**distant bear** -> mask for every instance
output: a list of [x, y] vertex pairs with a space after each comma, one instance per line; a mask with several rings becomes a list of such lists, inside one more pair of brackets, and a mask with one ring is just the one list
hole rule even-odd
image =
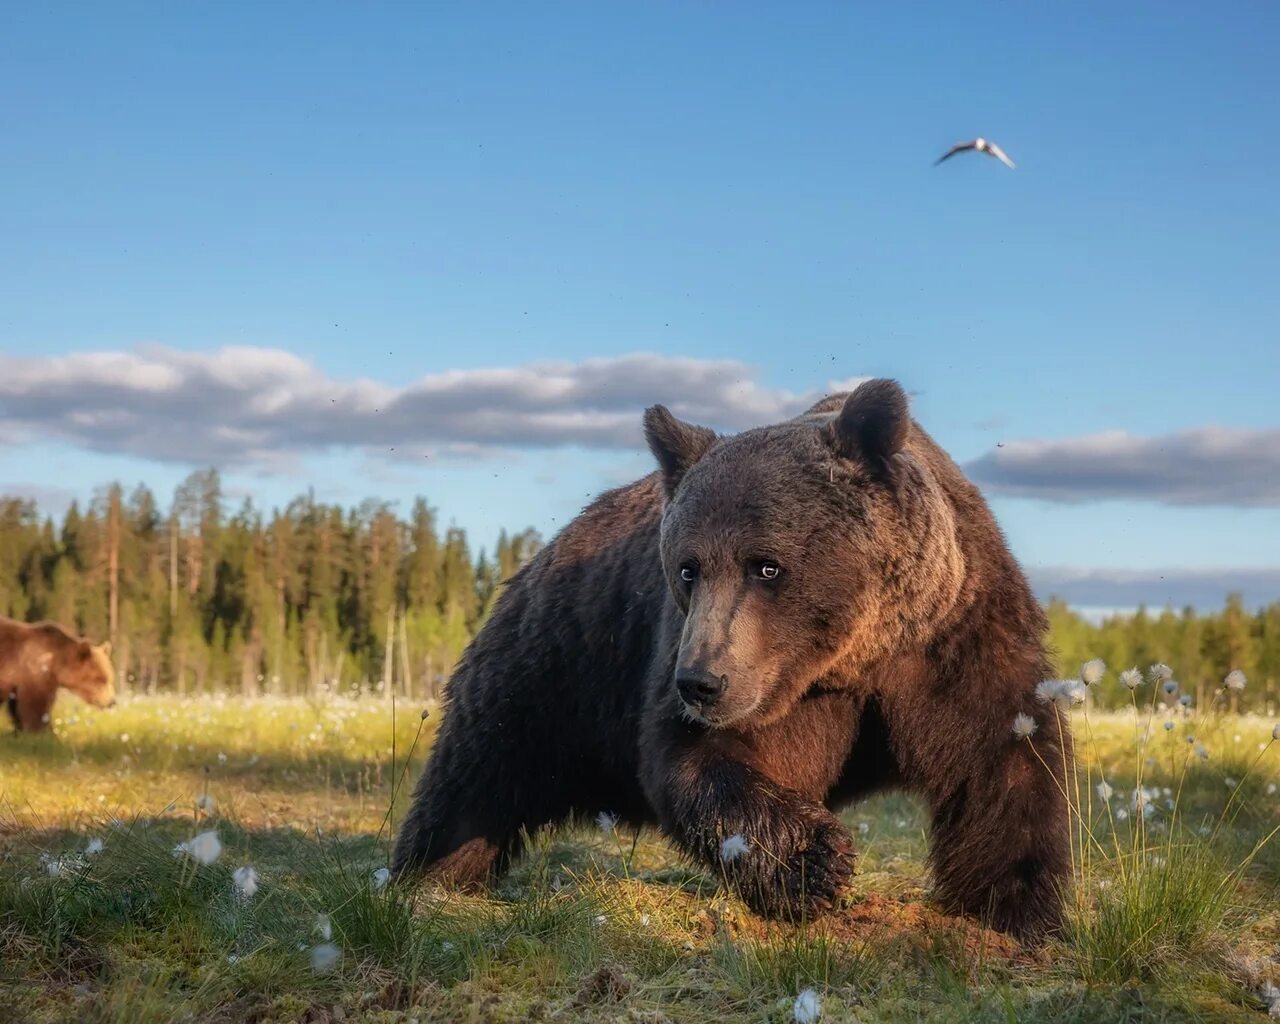
[[96, 707], [109, 707], [115, 703], [114, 670], [110, 660], [110, 644], [93, 645], [87, 640], [76, 638], [59, 626], [48, 622], [28, 624], [0, 617], [0, 693], [17, 728], [23, 731], [39, 731], [47, 728], [51, 710], [59, 688], [65, 688]]
[[[1069, 874], [1069, 826], [1062, 785], [1071, 740], [1056, 711], [1036, 702], [1035, 685], [1050, 675], [1043, 644], [1047, 622], [980, 494], [909, 414], [904, 393], [894, 381], [876, 380], [821, 402], [794, 420], [728, 437], [679, 421], [660, 405], [645, 412], [645, 433], [661, 471], [597, 499], [510, 582], [451, 678], [444, 721], [394, 852], [394, 869], [474, 886], [505, 870], [523, 831], [604, 809], [633, 824], [654, 823], [691, 858], [718, 873], [760, 914], [797, 918], [833, 908], [852, 871], [853, 841], [832, 810], [886, 787], [921, 793], [931, 811], [933, 895], [948, 910], [975, 914], [1022, 937], [1039, 937], [1060, 923], [1061, 889]], [[1033, 715], [1038, 727], [1030, 742], [1011, 731], [1017, 714]]]

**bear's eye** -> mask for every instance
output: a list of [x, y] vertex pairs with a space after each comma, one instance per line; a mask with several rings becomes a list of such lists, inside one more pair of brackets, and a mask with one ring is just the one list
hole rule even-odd
[[696, 565], [691, 563], [686, 563], [680, 567], [679, 574], [682, 581], [688, 584], [692, 584], [696, 581], [698, 574], [698, 570]]
[[765, 581], [775, 581], [780, 577], [782, 570], [780, 566], [775, 562], [767, 560], [759, 561], [754, 567], [752, 574], [755, 578]]

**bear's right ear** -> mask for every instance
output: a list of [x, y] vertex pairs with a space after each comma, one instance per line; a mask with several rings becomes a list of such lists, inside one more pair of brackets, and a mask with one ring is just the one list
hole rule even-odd
[[905, 447], [911, 424], [906, 394], [895, 380], [875, 379], [864, 382], [849, 395], [835, 421], [826, 428], [829, 440], [842, 456], [861, 461], [877, 474], [890, 469], [890, 459]]
[[716, 433], [707, 428], [686, 423], [674, 417], [667, 408], [661, 405], [654, 405], [646, 410], [643, 421], [646, 440], [660, 467], [667, 495], [673, 494], [684, 474], [704, 456], [717, 439]]

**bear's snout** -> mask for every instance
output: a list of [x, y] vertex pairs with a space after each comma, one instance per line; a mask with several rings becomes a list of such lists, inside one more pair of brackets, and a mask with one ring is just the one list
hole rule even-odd
[[704, 710], [718, 702], [727, 685], [727, 677], [717, 675], [695, 668], [678, 668], [675, 677], [676, 685], [682, 700], [691, 707]]

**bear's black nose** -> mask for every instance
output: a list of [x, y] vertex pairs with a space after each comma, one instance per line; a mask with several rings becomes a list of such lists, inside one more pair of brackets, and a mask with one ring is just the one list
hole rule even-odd
[[707, 706], [717, 703], [725, 688], [726, 678], [695, 669], [681, 668], [676, 671], [675, 681], [681, 697], [687, 704]]

